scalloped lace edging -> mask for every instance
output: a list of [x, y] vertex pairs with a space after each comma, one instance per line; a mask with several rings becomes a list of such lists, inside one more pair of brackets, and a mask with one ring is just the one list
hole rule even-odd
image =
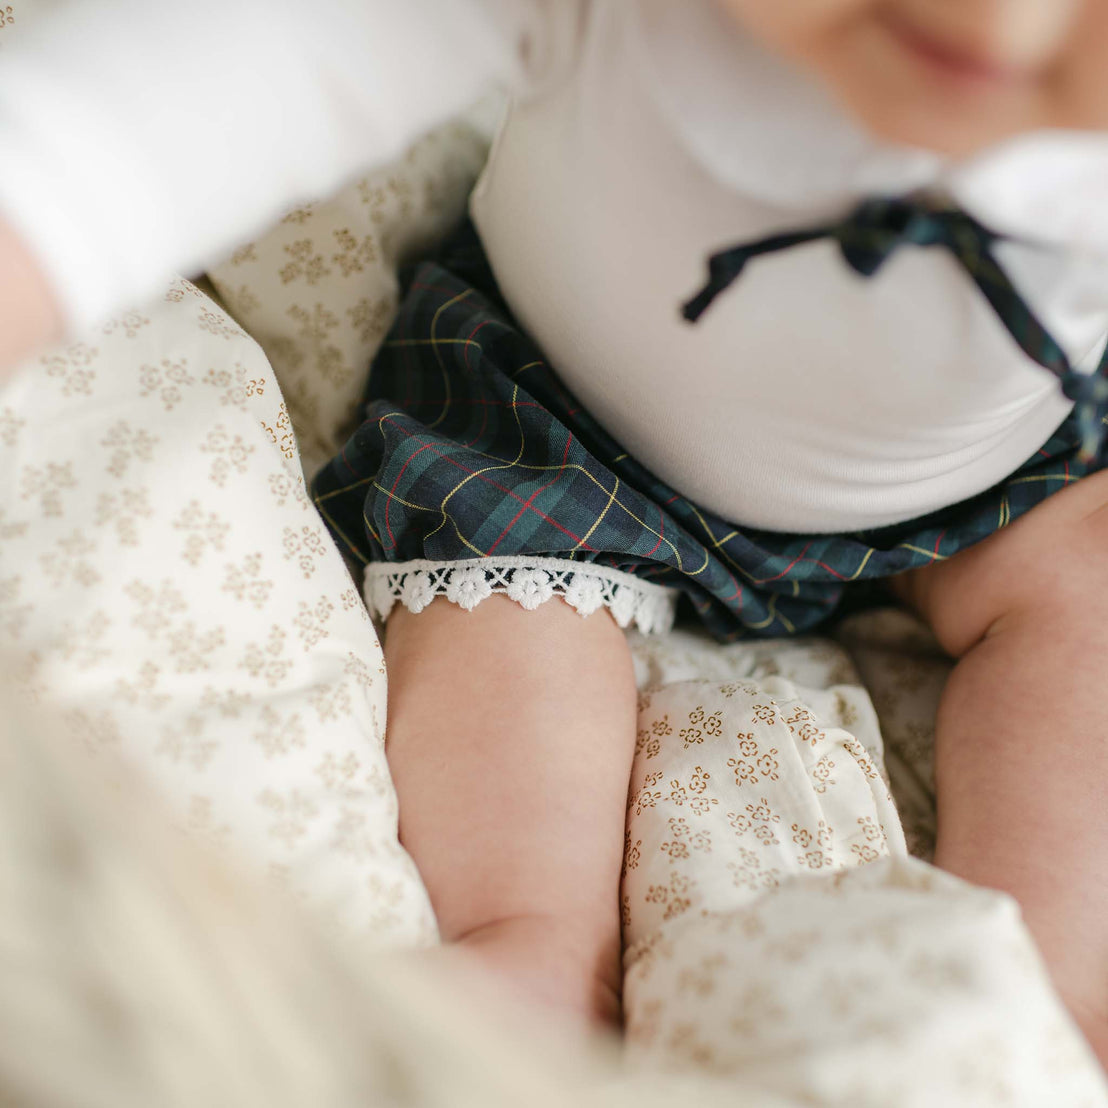
[[647, 582], [625, 572], [589, 563], [553, 558], [504, 557], [461, 560], [447, 563], [421, 560], [398, 563], [372, 563], [365, 568], [364, 597], [372, 615], [385, 620], [397, 601], [414, 614], [422, 611], [435, 597], [442, 596], [469, 611], [493, 594], [504, 594], [530, 611], [558, 595], [584, 617], [606, 606], [620, 627], [637, 626], [643, 633], [661, 633], [670, 629], [674, 619], [677, 590]]

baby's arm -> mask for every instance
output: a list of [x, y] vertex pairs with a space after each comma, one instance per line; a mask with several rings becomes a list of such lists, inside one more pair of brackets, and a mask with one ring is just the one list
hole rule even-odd
[[389, 675], [387, 753], [399, 797], [401, 837], [427, 884], [444, 940], [468, 949], [523, 996], [571, 1013], [611, 1022], [618, 1018], [621, 976], [618, 892], [623, 852], [626, 803], [636, 724], [636, 693], [627, 640], [605, 609], [585, 619], [558, 599], [529, 612], [505, 597], [493, 595], [469, 613], [441, 598], [417, 616], [400, 609], [389, 620], [384, 647]]

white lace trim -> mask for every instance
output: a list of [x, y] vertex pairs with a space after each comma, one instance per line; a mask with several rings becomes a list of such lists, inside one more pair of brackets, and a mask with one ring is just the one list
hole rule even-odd
[[663, 633], [672, 626], [678, 592], [672, 588], [656, 585], [625, 572], [589, 563], [556, 558], [533, 558], [516, 556], [440, 562], [420, 560], [397, 563], [371, 563], [365, 569], [364, 596], [371, 613], [384, 621], [397, 601], [414, 614], [422, 611], [438, 595], [469, 611], [493, 594], [503, 594], [531, 611], [557, 595], [584, 616], [606, 606], [620, 627], [636, 626], [645, 633]]

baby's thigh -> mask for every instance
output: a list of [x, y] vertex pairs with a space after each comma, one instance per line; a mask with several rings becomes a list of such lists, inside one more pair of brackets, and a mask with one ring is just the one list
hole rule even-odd
[[1086, 477], [1048, 498], [1009, 525], [949, 559], [889, 579], [894, 593], [924, 616], [944, 649], [957, 658], [1002, 626], [1002, 621], [1028, 616], [1056, 630], [1069, 627], [1073, 633], [1097, 624], [1108, 627], [1108, 468]]
[[426, 881], [444, 936], [451, 939], [495, 918], [568, 912], [581, 920], [605, 919], [618, 929], [617, 890], [622, 861], [626, 799], [636, 728], [636, 691], [629, 649], [623, 633], [604, 609], [585, 618], [557, 598], [530, 612], [503, 596], [493, 595], [469, 612], [440, 597], [418, 615], [398, 608], [390, 618], [384, 643], [388, 676], [387, 755], [399, 798], [401, 837]]

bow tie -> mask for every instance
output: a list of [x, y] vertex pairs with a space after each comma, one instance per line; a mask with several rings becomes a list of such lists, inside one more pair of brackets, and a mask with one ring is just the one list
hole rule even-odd
[[696, 322], [714, 300], [735, 281], [752, 258], [819, 240], [835, 240], [847, 264], [863, 277], [872, 277], [898, 248], [907, 244], [921, 247], [940, 246], [949, 250], [984, 295], [1017, 344], [1031, 359], [1057, 376], [1065, 396], [1074, 401], [1081, 439], [1080, 458], [1087, 463], [1099, 454], [1108, 414], [1108, 350], [1094, 374], [1079, 372], [1072, 367], [1063, 349], [1044, 327], [998, 263], [991, 248], [1003, 238], [962, 211], [929, 207], [924, 200], [880, 198], [863, 201], [843, 222], [771, 236], [752, 243], [735, 246], [709, 257], [709, 283], [682, 308], [687, 321]]

